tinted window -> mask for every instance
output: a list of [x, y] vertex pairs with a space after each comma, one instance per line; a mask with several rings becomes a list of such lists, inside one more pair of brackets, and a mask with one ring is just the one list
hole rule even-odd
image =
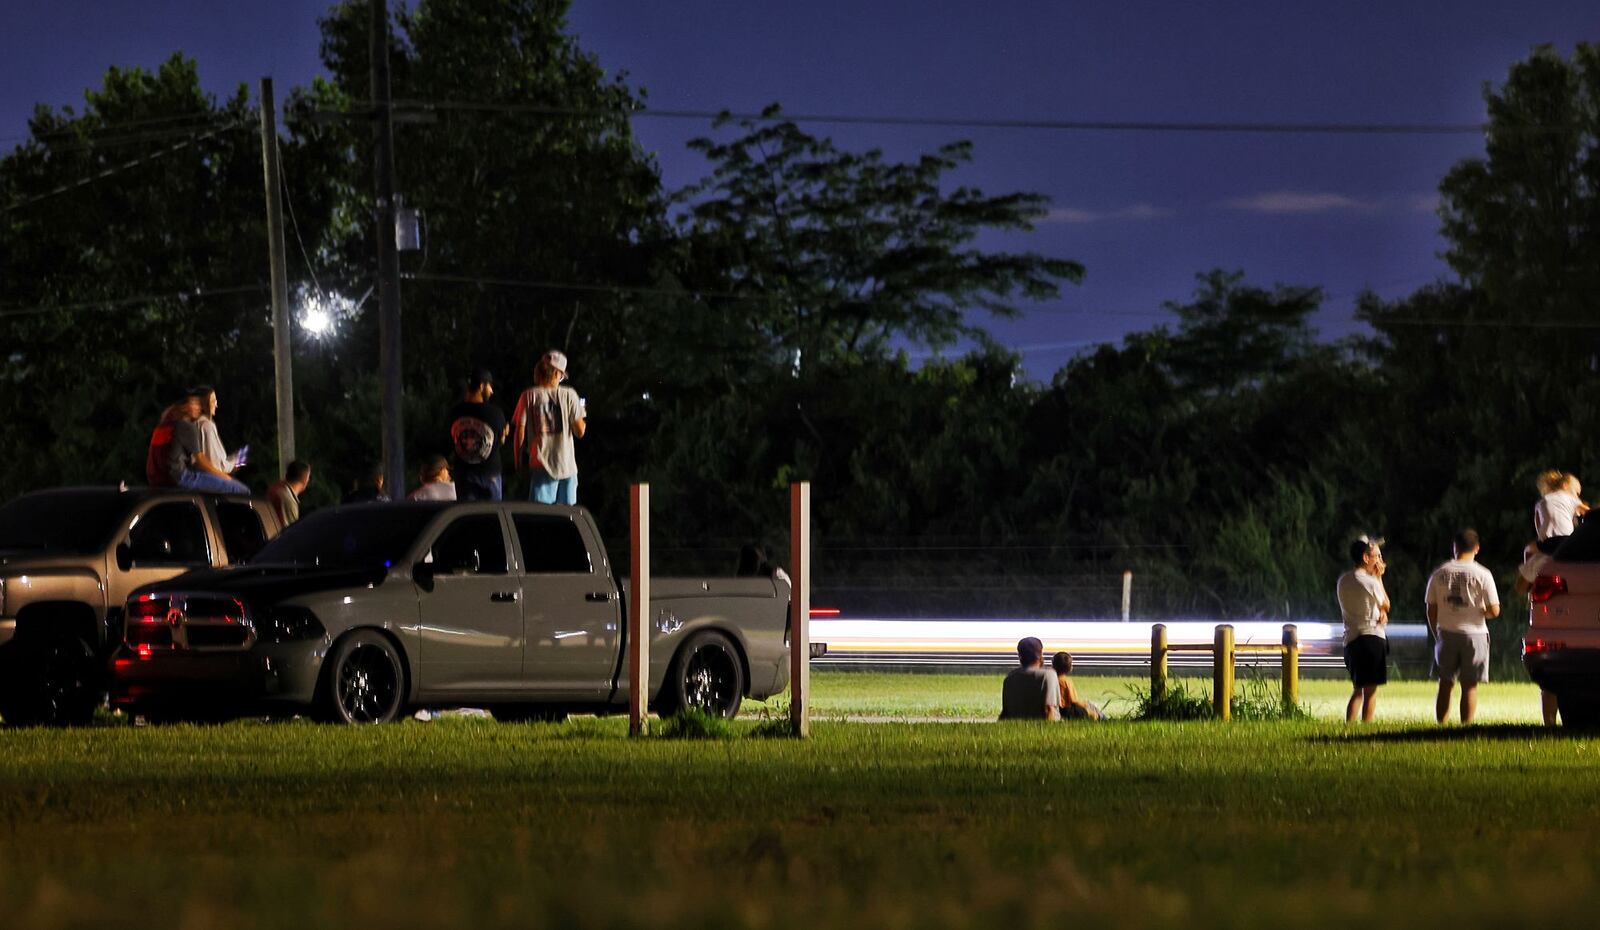
[[58, 551], [85, 553], [103, 549], [109, 544], [132, 503], [128, 496], [112, 491], [51, 492], [27, 495], [11, 501], [0, 508], [0, 549]]
[[198, 506], [189, 502], [173, 502], [156, 505], [139, 517], [130, 530], [128, 540], [133, 560], [137, 563], [162, 564], [205, 565], [210, 563], [205, 522]]
[[504, 574], [508, 569], [503, 535], [499, 518], [497, 514], [478, 514], [457, 519], [447, 527], [431, 548], [432, 561], [437, 571], [447, 573], [462, 571], [479, 574]]
[[365, 504], [318, 511], [291, 525], [256, 554], [250, 561], [259, 564], [294, 564], [327, 568], [386, 568], [407, 555], [422, 532], [438, 513], [438, 506], [402, 504]]
[[534, 574], [567, 573], [591, 574], [593, 570], [588, 549], [576, 524], [570, 519], [563, 517], [515, 514], [513, 521], [522, 555], [525, 573]]
[[219, 501], [215, 504], [225, 548], [231, 562], [242, 562], [251, 558], [266, 544], [266, 533], [259, 514], [251, 505], [235, 502]]

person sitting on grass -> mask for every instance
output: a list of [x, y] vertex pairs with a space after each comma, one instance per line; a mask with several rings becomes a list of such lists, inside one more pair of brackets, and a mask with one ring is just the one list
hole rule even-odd
[[1060, 685], [1054, 673], [1042, 666], [1043, 644], [1037, 637], [1026, 637], [1017, 644], [1019, 667], [1008, 673], [1003, 681], [1001, 720], [1058, 720]]
[[1072, 656], [1066, 652], [1057, 652], [1052, 656], [1051, 667], [1058, 680], [1059, 688], [1059, 708], [1060, 718], [1064, 720], [1075, 719], [1100, 720], [1105, 718], [1102, 712], [1096, 705], [1081, 698], [1076, 691], [1075, 686], [1070, 676], [1073, 666]]

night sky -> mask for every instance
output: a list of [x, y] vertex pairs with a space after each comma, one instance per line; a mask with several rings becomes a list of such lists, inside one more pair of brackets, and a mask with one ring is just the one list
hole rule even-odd
[[[750, 111], [776, 101], [795, 114], [999, 120], [1393, 124], [1474, 124], [1484, 119], [1481, 91], [1542, 42], [1568, 53], [1578, 41], [1600, 41], [1600, 16], [1592, 0], [1341, 3], [1250, 0], [1223, 4], [955, 2], [580, 2], [573, 5], [572, 28], [608, 69], [624, 69], [657, 108]], [[1364, 287], [1397, 297], [1445, 274], [1435, 213], [1437, 182], [1455, 160], [1481, 152], [1479, 135], [1270, 135], [813, 125], [846, 148], [877, 147], [904, 158], [962, 137], [976, 142], [975, 164], [959, 177], [992, 193], [1026, 189], [1049, 195], [1056, 208], [1035, 235], [1003, 243], [1080, 260], [1089, 269], [1086, 281], [1019, 321], [991, 326], [1001, 341], [1023, 352], [1031, 374], [1045, 379], [1075, 351], [1169, 319], [1159, 305], [1191, 294], [1194, 273], [1216, 267], [1244, 270], [1252, 282], [1324, 286], [1329, 299], [1317, 322], [1326, 336], [1349, 333], [1352, 300]], [[328, 6], [321, 0], [284, 0], [271, 4], [208, 0], [0, 4], [0, 146], [16, 145], [34, 104], [76, 105], [110, 65], [153, 67], [175, 50], [197, 59], [204, 83], [219, 93], [271, 74], [281, 97], [319, 72], [317, 18]], [[704, 166], [681, 143], [709, 128], [702, 122], [640, 118], [635, 130], [673, 188], [699, 178]]]

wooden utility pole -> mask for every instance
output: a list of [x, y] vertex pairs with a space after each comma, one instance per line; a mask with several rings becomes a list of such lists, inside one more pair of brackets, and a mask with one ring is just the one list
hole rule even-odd
[[790, 700], [789, 711], [792, 735], [803, 738], [809, 737], [810, 678], [809, 673], [810, 646], [809, 627], [812, 571], [811, 554], [811, 491], [809, 482], [791, 483], [791, 519], [790, 550], [792, 581], [790, 597]]
[[390, 94], [389, 35], [386, 0], [371, 0], [370, 56], [371, 60], [371, 96], [374, 120], [374, 169], [378, 276], [380, 363], [382, 387], [382, 446], [385, 478], [389, 495], [396, 500], [404, 496], [406, 485], [402, 415], [401, 324], [399, 269], [395, 227], [393, 124]]
[[296, 457], [294, 428], [291, 323], [287, 303], [285, 241], [273, 87], [271, 77], [263, 77], [260, 82], [260, 116], [268, 232], [272, 323], [274, 335], [274, 356], [279, 473]]
[[649, 484], [633, 484], [630, 495], [630, 588], [626, 622], [629, 683], [629, 731], [631, 736], [646, 736], [649, 730], [648, 707], [650, 664], [650, 561]]

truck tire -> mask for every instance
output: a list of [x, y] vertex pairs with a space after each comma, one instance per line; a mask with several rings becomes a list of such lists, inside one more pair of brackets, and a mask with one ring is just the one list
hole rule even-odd
[[45, 636], [33, 635], [17, 638], [0, 651], [0, 719], [13, 726], [59, 726], [88, 724], [102, 701], [100, 668], [92, 650], [79, 638], [68, 634]]
[[692, 708], [731, 720], [738, 712], [744, 695], [744, 678], [742, 662], [735, 646], [725, 635], [712, 631], [703, 631], [693, 635], [680, 649], [663, 686], [662, 708], [668, 715]]
[[397, 648], [386, 636], [371, 630], [360, 630], [340, 640], [326, 660], [319, 716], [333, 723], [372, 724], [393, 722], [400, 717], [405, 705], [406, 683], [405, 667]]

